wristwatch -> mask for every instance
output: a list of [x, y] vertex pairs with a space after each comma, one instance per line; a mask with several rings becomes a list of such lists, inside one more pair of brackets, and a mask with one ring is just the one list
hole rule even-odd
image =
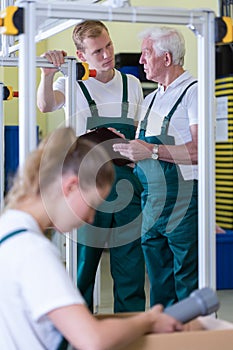
[[158, 153], [159, 147], [159, 145], [158, 144], [154, 144], [154, 146], [152, 150], [151, 158], [155, 160], [157, 160], [159, 157]]

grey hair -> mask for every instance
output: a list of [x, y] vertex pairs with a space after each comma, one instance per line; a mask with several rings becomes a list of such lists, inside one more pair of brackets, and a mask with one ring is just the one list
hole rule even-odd
[[177, 30], [173, 28], [165, 27], [152, 27], [143, 31], [138, 35], [141, 40], [149, 38], [153, 41], [153, 47], [157, 55], [161, 56], [163, 53], [168, 52], [172, 55], [172, 63], [175, 65], [180, 65], [181, 67], [184, 65], [185, 45], [185, 41], [183, 35]]

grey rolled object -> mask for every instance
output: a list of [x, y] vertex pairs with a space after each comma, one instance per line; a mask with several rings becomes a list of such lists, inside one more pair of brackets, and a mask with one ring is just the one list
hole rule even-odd
[[217, 296], [215, 292], [209, 287], [204, 287], [206, 288], [199, 289], [192, 292], [189, 297], [169, 307], [165, 308], [164, 312], [182, 323], [186, 323], [199, 316], [205, 316], [215, 312], [219, 309], [220, 304]]

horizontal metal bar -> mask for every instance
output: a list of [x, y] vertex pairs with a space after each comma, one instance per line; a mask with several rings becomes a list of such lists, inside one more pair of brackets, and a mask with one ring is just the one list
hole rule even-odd
[[[19, 61], [18, 58], [12, 57], [0, 57], [0, 66], [9, 67], [16, 67], [19, 65]], [[36, 57], [36, 67], [51, 68], [55, 68], [53, 64], [48, 62], [46, 58], [40, 57]], [[65, 62], [62, 66], [63, 68], [67, 68], [68, 70], [68, 61], [71, 60], [76, 60], [76, 57], [72, 56], [68, 56], [65, 58]]]
[[57, 34], [60, 32], [72, 27], [78, 23], [78, 22], [79, 21], [70, 19], [71, 20], [62, 19], [56, 20], [58, 19], [52, 19], [53, 23], [46, 24], [46, 26], [45, 27], [42, 23], [42, 29], [41, 31], [39, 26], [38, 31], [37, 35], [36, 33], [35, 41], [37, 42], [47, 39], [47, 38]]
[[91, 19], [98, 19], [108, 21], [153, 23], [160, 24], [162, 23], [187, 25], [191, 24], [196, 25], [204, 23], [206, 19], [205, 12], [214, 12], [211, 10], [200, 10], [200, 9], [191, 11], [186, 9], [180, 9], [174, 8], [174, 12], [172, 8], [142, 7], [125, 7], [115, 8], [99, 5], [88, 5], [90, 6], [79, 5], [72, 2], [65, 3], [63, 2], [59, 2], [46, 4], [38, 1], [36, 5], [37, 9], [37, 15], [51, 18], [82, 19], [89, 19], [91, 14]]

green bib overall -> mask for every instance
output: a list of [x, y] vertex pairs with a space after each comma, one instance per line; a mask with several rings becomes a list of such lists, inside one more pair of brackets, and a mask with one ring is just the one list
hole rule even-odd
[[[160, 160], [147, 159], [136, 163], [135, 172], [143, 185], [142, 200], [143, 217], [142, 228], [142, 246], [146, 262], [147, 269], [150, 282], [150, 302], [151, 306], [161, 302], [165, 307], [188, 296], [192, 290], [197, 289], [198, 269], [198, 260], [197, 241], [198, 233], [197, 180], [184, 181], [178, 165]], [[155, 98], [156, 94], [152, 100], [141, 126], [139, 138], [149, 143], [170, 145], [174, 145], [174, 137], [167, 135], [170, 120], [181, 101], [187, 90], [194, 83], [193, 81], [184, 91], [163, 121], [160, 135], [147, 137], [146, 132], [148, 117]]]
[[[144, 310], [145, 306], [144, 277], [145, 278], [144, 258], [141, 246], [141, 203], [140, 199], [142, 188], [138, 179], [134, 174], [132, 168], [125, 166], [120, 167], [115, 165], [115, 181], [110, 193], [104, 203], [100, 205], [96, 213], [93, 225], [85, 225], [78, 230], [78, 261], [77, 284], [91, 311], [93, 311], [93, 292], [96, 273], [101, 256], [104, 247], [108, 247], [110, 251], [110, 257], [111, 273], [114, 283], [114, 312], [140, 311]], [[83, 83], [78, 82], [88, 102], [92, 116], [88, 118], [87, 125], [87, 129], [91, 129], [102, 126], [115, 128], [125, 135], [129, 139], [134, 139], [135, 135], [134, 119], [127, 118], [128, 112], [128, 99], [127, 76], [122, 74], [123, 91], [122, 102], [122, 112], [120, 117], [101, 117], [98, 113], [98, 108]]]

